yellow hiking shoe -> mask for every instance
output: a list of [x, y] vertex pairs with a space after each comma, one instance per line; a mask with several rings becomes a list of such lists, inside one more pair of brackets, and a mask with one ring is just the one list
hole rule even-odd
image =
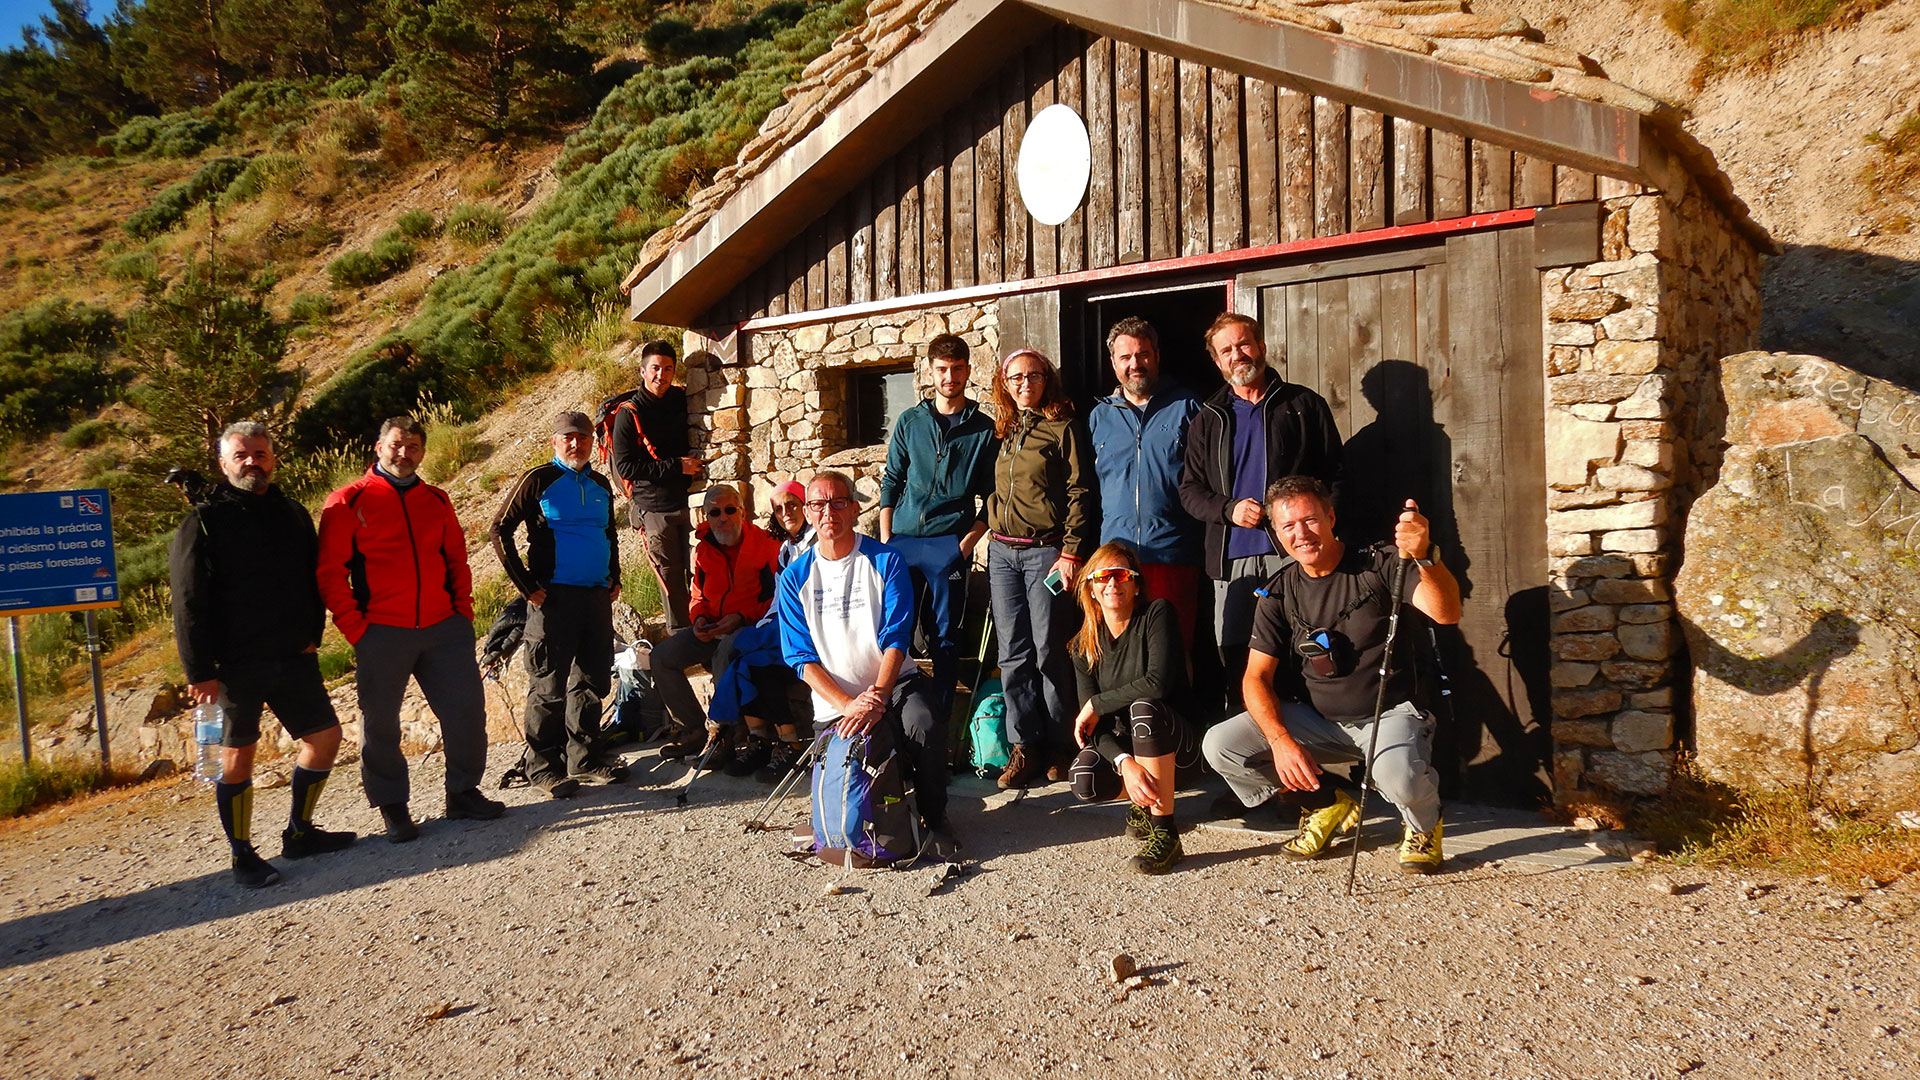
[[1291, 859], [1304, 860], [1316, 858], [1325, 852], [1334, 837], [1352, 832], [1360, 823], [1360, 807], [1345, 791], [1336, 789], [1334, 793], [1335, 801], [1331, 806], [1316, 811], [1302, 811], [1298, 833], [1280, 846], [1281, 855]]
[[1400, 848], [1399, 867], [1403, 873], [1424, 875], [1436, 872], [1443, 862], [1442, 846], [1443, 822], [1438, 821], [1430, 832], [1415, 831], [1411, 826], [1405, 827], [1404, 837]]

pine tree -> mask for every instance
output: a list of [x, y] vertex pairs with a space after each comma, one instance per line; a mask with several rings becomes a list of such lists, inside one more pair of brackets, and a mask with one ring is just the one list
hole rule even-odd
[[586, 83], [591, 73], [592, 55], [562, 37], [573, 0], [438, 0], [429, 7], [398, 22], [395, 35], [398, 55], [410, 77], [402, 107], [418, 131], [488, 138], [543, 130], [580, 112], [591, 100]]

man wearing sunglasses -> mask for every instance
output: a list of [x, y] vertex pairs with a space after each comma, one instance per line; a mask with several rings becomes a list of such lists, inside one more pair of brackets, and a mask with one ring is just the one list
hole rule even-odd
[[[573, 796], [582, 782], [600, 784], [624, 779], [628, 770], [600, 746], [601, 702], [610, 691], [613, 648], [611, 606], [620, 590], [617, 535], [611, 482], [592, 468], [593, 428], [585, 413], [568, 411], [557, 416], [552, 433], [553, 458], [523, 475], [502, 505], [489, 529], [493, 548], [508, 576], [529, 604], [524, 640], [530, 675], [524, 722], [527, 744], [521, 761], [530, 784], [557, 799]], [[525, 527], [527, 556], [523, 562], [514, 537]]]
[[[737, 631], [758, 621], [773, 603], [779, 566], [779, 543], [760, 526], [750, 521], [738, 490], [727, 484], [714, 484], [705, 491], [702, 522], [697, 527], [689, 610], [691, 626], [668, 637], [652, 650], [652, 673], [659, 693], [675, 728], [674, 735], [662, 749], [662, 757], [683, 757], [699, 751], [708, 743], [711, 726], [688, 680], [687, 670], [697, 665], [718, 676], [732, 657], [731, 639]], [[707, 763], [709, 768], [718, 768], [731, 755], [718, 747]]]

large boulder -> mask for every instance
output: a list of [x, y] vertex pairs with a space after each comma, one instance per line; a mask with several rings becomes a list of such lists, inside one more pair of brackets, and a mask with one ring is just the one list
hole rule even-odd
[[1695, 670], [1693, 691], [1697, 761], [1708, 775], [1740, 785], [1802, 790], [1822, 801], [1884, 811], [1920, 808], [1920, 573], [1920, 420], [1920, 396], [1813, 356], [1749, 353], [1722, 361], [1727, 450], [1716, 484], [1691, 507], [1675, 600]]

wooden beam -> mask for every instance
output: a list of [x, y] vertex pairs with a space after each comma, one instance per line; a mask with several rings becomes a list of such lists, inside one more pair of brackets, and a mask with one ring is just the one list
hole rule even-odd
[[1314, 187], [1314, 235], [1325, 237], [1348, 232], [1349, 193], [1348, 106], [1342, 102], [1317, 96], [1314, 100], [1314, 127], [1315, 141], [1313, 159]]
[[1393, 121], [1393, 225], [1406, 225], [1428, 220], [1430, 213], [1429, 152], [1429, 131], [1424, 126], [1397, 116]]
[[1212, 194], [1210, 251], [1224, 251], [1244, 247], [1247, 242], [1246, 217], [1249, 199], [1242, 176], [1242, 80], [1238, 74], [1213, 68], [1210, 72], [1209, 130], [1210, 134]]
[[1124, 43], [1114, 43], [1115, 117], [1114, 125], [1117, 214], [1116, 227], [1117, 263], [1136, 263], [1147, 258], [1146, 192], [1148, 187], [1145, 173], [1147, 117], [1143, 94], [1144, 56], [1137, 47]]
[[1089, 266], [1107, 266], [1119, 262], [1115, 201], [1116, 185], [1114, 165], [1115, 119], [1114, 44], [1109, 38], [1089, 36], [1084, 55], [1086, 109], [1084, 115], [1088, 124], [1091, 153], [1089, 192], [1085, 214]]
[[1258, 246], [1279, 241], [1280, 189], [1279, 120], [1275, 89], [1270, 83], [1249, 79], [1245, 81], [1243, 95], [1245, 119], [1244, 139], [1246, 150], [1245, 184], [1246, 198], [1246, 242]]
[[1349, 214], [1349, 227], [1356, 231], [1386, 227], [1388, 194], [1386, 118], [1370, 109], [1354, 108], [1351, 112]]

